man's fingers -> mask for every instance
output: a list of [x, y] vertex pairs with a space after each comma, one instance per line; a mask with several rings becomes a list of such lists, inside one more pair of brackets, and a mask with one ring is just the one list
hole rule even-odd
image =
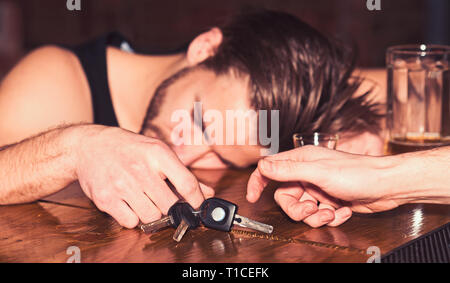
[[284, 160], [272, 161], [267, 159], [259, 160], [258, 169], [261, 175], [273, 180], [281, 182], [291, 182], [306, 181], [315, 184], [319, 182], [328, 173], [321, 168], [322, 167], [317, 166], [317, 162], [302, 162], [290, 160]]
[[322, 226], [326, 225], [331, 222], [335, 219], [335, 210], [332, 206], [325, 204], [321, 203], [317, 212], [305, 219], [304, 222], [310, 226], [314, 228], [318, 228]]
[[316, 212], [318, 208], [317, 207], [316, 202], [309, 200], [304, 201], [300, 201], [304, 191], [300, 186], [291, 184], [288, 184], [283, 187], [277, 190], [274, 197], [276, 201], [287, 215], [292, 219], [296, 221], [300, 221], [306, 218]]
[[161, 173], [165, 175], [184, 199], [196, 209], [203, 203], [204, 199], [199, 183], [195, 177], [181, 162], [172, 151], [167, 156], [160, 161], [161, 169], [160, 167]]
[[320, 173], [315, 173], [311, 166], [306, 166], [302, 165], [302, 161], [311, 161], [323, 158], [331, 158], [341, 154], [325, 148], [311, 147], [306, 147], [280, 153], [262, 160], [258, 163], [258, 168], [254, 171], [249, 180], [247, 188], [247, 200], [252, 203], [256, 202], [259, 198], [262, 192], [267, 185], [270, 179], [283, 182], [284, 181], [299, 181], [304, 179], [309, 181], [316, 176], [320, 176]]
[[306, 191], [306, 188], [304, 183], [300, 183], [302, 187], [305, 191], [302, 196], [301, 195], [300, 201], [306, 201], [308, 200], [314, 202], [316, 205], [317, 203], [317, 199], [316, 199], [312, 196]]
[[339, 226], [348, 220], [352, 215], [352, 210], [348, 207], [343, 207], [341, 208], [336, 210], [335, 213], [335, 219], [329, 223], [327, 225], [331, 227], [335, 227]]
[[208, 199], [214, 197], [215, 193], [215, 190], [212, 188], [202, 183], [199, 183], [199, 185], [205, 199]]
[[131, 229], [135, 227], [139, 224], [139, 218], [124, 201], [116, 201], [110, 208], [106, 209], [102, 209], [102, 210], [110, 215], [122, 226]]
[[162, 214], [167, 215], [168, 211], [169, 211], [170, 207], [178, 201], [178, 197], [174, 194], [165, 181], [164, 181], [158, 176], [151, 176], [150, 187], [144, 189], [145, 194], [158, 207]]
[[265, 177], [261, 175], [260, 171], [257, 169], [251, 174], [247, 187], [247, 193], [246, 197], [249, 202], [254, 203], [259, 199], [264, 189], [270, 181]]
[[131, 195], [126, 199], [124, 200], [134, 212], [138, 216], [142, 223], [149, 223], [156, 220], [160, 219], [162, 215], [161, 212], [149, 198], [144, 193], [135, 194]]
[[312, 198], [320, 202], [321, 203], [327, 204], [331, 206], [335, 209], [341, 207], [341, 202], [337, 199], [331, 196], [330, 196], [320, 188], [310, 183], [306, 182], [301, 182], [301, 183], [304, 188], [306, 192], [305, 195], [308, 195]]

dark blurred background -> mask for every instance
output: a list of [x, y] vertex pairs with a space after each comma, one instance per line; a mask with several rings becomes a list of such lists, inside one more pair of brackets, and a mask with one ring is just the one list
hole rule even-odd
[[81, 0], [82, 11], [69, 11], [66, 7], [66, 0], [0, 0], [0, 77], [22, 56], [32, 49], [45, 44], [77, 44], [109, 31], [118, 31], [124, 34], [138, 50], [145, 51], [154, 50], [158, 51], [175, 48], [191, 40], [196, 35], [220, 22], [228, 15], [234, 12], [254, 7], [260, 7], [288, 12], [297, 16], [326, 34], [338, 37], [356, 45], [359, 51], [359, 67], [383, 67], [385, 49], [391, 45], [411, 43], [426, 43], [449, 44], [449, 14], [450, 0], [381, 0], [382, 11], [369, 11], [366, 6], [366, 0], [230, 0], [223, 1], [211, 0]]

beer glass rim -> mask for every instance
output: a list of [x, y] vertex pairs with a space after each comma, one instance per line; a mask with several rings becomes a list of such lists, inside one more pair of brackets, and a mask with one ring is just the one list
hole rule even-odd
[[405, 45], [400, 45], [392, 46], [387, 49], [387, 54], [395, 54], [418, 55], [422, 55], [425, 53], [426, 55], [441, 54], [450, 53], [450, 46], [445, 45], [431, 44], [407, 44]]

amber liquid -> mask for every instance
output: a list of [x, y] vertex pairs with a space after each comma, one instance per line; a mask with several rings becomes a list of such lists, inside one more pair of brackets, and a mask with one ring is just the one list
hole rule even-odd
[[396, 138], [389, 141], [387, 147], [387, 152], [389, 155], [393, 155], [405, 153], [410, 152], [421, 151], [433, 149], [439, 147], [450, 146], [450, 138], [420, 138]]

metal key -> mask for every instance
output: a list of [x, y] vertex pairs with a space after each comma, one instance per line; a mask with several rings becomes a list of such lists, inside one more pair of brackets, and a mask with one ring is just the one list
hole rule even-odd
[[142, 224], [140, 227], [143, 232], [147, 234], [151, 234], [168, 227], [170, 227], [174, 225], [174, 222], [171, 216], [167, 216], [160, 219], [146, 224]]
[[222, 231], [229, 232], [234, 224], [243, 227], [258, 231], [269, 234], [273, 233], [273, 227], [269, 225], [255, 221], [237, 214], [237, 205], [225, 200], [217, 198], [211, 198], [204, 201], [200, 209], [200, 219], [206, 227]]
[[172, 218], [175, 224], [173, 225], [178, 227], [177, 228], [173, 236], [173, 239], [178, 242], [180, 242], [182, 238], [189, 229], [196, 229], [200, 224], [200, 220], [196, 212], [192, 207], [192, 206], [184, 202], [182, 202], [177, 205], [172, 206], [169, 210], [168, 213]]
[[187, 231], [189, 229], [193, 229], [197, 228], [200, 224], [200, 220], [195, 211], [188, 203], [178, 202], [171, 207], [168, 212], [168, 216], [156, 221], [146, 224], [140, 226], [143, 231], [148, 234], [156, 232], [164, 228], [168, 227], [172, 227], [177, 228], [173, 237], [175, 241], [179, 242]]

